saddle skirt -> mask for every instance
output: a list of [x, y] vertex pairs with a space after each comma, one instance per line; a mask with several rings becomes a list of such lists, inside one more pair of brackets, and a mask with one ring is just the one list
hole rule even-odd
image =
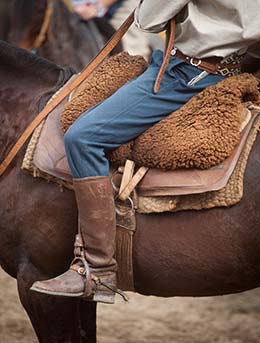
[[[147, 197], [150, 199], [153, 197], [167, 199], [171, 197], [186, 195], [199, 194], [210, 192], [215, 192], [224, 188], [227, 184], [237, 164], [242, 151], [254, 126], [258, 116], [245, 109], [244, 118], [244, 127], [241, 134], [241, 138], [240, 142], [233, 152], [231, 156], [225, 160], [222, 164], [206, 170], [192, 169], [165, 171], [157, 169], [149, 169], [148, 171], [136, 188], [136, 194], [142, 198]], [[34, 176], [40, 176], [57, 182], [69, 188], [72, 188], [72, 178], [65, 152], [60, 116], [69, 98], [66, 98], [47, 118], [43, 126], [35, 132], [27, 149], [22, 168], [34, 174]], [[166, 206], [166, 210], [169, 211], [169, 206]], [[143, 211], [139, 209], [142, 213], [148, 210]]]

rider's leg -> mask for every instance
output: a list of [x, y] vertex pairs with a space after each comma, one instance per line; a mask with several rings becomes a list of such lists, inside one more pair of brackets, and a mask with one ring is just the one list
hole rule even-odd
[[138, 78], [122, 87], [110, 97], [83, 114], [78, 119], [68, 131], [65, 136], [65, 144], [68, 161], [74, 178], [79, 178], [85, 176], [96, 176], [100, 175], [105, 176], [109, 176], [109, 164], [104, 152], [113, 150], [137, 137], [153, 125], [164, 118], [170, 113], [178, 109], [192, 97], [207, 87], [218, 82], [225, 78], [215, 75], [209, 75], [194, 85], [187, 85], [190, 80], [201, 74], [201, 70], [176, 58], [171, 58], [170, 62], [162, 81], [158, 94], [153, 94], [153, 87], [162, 59], [162, 54], [158, 51], [153, 55], [153, 59], [148, 69]]
[[154, 124], [185, 103], [193, 96], [205, 88], [220, 81], [224, 77], [209, 75], [192, 86], [188, 85], [189, 81], [202, 73], [197, 68], [177, 59], [172, 57], [162, 81], [158, 94], [153, 94], [153, 87], [155, 79], [162, 61], [162, 53], [156, 52], [147, 71], [138, 78], [122, 87], [112, 96], [85, 113], [75, 122], [65, 135], [65, 146], [68, 159], [74, 180], [74, 186], [79, 212], [79, 234], [76, 239], [75, 260], [69, 271], [54, 279], [38, 282], [33, 285], [33, 289], [45, 293], [68, 296], [80, 296], [84, 294], [88, 298], [98, 301], [113, 302], [114, 293], [116, 288], [114, 249], [116, 227], [112, 185], [109, 178], [109, 164], [104, 152], [110, 151], [135, 138]]

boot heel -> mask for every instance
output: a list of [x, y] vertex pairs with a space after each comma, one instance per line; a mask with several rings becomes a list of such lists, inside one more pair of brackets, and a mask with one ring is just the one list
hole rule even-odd
[[98, 302], [109, 304], [114, 304], [115, 302], [115, 293], [111, 291], [101, 291], [97, 290], [94, 295], [93, 297], [93, 301]]

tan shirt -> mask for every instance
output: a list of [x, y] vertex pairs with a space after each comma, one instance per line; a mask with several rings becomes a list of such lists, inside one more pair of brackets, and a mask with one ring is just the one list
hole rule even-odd
[[135, 12], [135, 23], [142, 30], [150, 32], [159, 32], [164, 30], [167, 22], [178, 14], [176, 18], [177, 23], [175, 45], [182, 52], [187, 55], [201, 58], [215, 56], [225, 57], [236, 51], [246, 52], [245, 51], [251, 52], [254, 57], [260, 57], [260, 0], [142, 0]]

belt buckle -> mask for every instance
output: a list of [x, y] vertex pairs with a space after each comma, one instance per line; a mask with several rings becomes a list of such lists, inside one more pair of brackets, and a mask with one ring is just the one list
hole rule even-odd
[[177, 52], [177, 48], [176, 47], [171, 50], [171, 55], [174, 56], [175, 56]]
[[201, 63], [202, 62], [201, 59], [198, 59], [198, 62], [194, 62], [194, 58], [192, 56], [189, 61], [192, 66], [198, 67]]

